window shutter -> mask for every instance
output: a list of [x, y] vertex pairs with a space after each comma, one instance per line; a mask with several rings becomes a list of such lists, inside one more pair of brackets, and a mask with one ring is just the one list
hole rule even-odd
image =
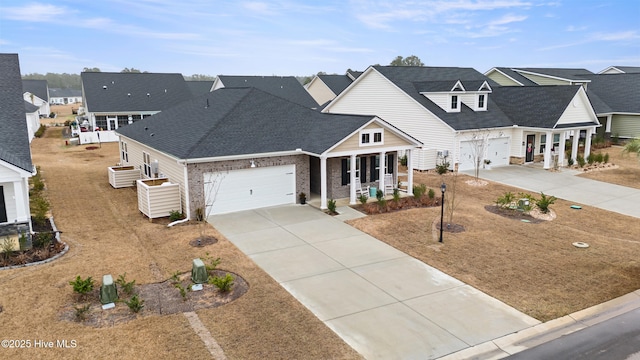
[[348, 184], [349, 182], [349, 177], [347, 171], [347, 160], [348, 159], [345, 158], [341, 159], [342, 176], [342, 180], [341, 184], [344, 186]]
[[394, 154], [388, 154], [387, 157], [387, 173], [389, 174], [393, 174], [394, 172], [395, 165], [394, 162]]
[[360, 178], [361, 183], [366, 183], [367, 173], [367, 158], [365, 157], [361, 157], [360, 160], [360, 168], [361, 180]]

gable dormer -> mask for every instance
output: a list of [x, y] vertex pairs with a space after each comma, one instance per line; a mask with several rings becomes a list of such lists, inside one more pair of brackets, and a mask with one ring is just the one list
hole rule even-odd
[[487, 109], [488, 98], [488, 94], [492, 92], [492, 90], [488, 83], [485, 80], [481, 85], [475, 93], [474, 91], [474, 97], [473, 106], [469, 106], [475, 111], [486, 111]]

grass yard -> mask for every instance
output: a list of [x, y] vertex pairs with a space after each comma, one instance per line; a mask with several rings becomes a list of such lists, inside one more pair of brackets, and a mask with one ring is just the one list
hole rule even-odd
[[[371, 216], [351, 221], [353, 226], [489, 294], [539, 320], [546, 321], [598, 304], [640, 288], [640, 219], [585, 206], [580, 210], [572, 210], [570, 201], [558, 200], [550, 207], [558, 215], [555, 220], [533, 224], [491, 213], [485, 209], [485, 205], [492, 205], [498, 197], [509, 191], [517, 194], [522, 190], [491, 182], [481, 188], [464, 183], [471, 177], [460, 174], [457, 181], [456, 206], [452, 222], [464, 226], [466, 231], [458, 233], [444, 233], [444, 245], [438, 243], [439, 232], [436, 228], [440, 220], [440, 207], [417, 209]], [[443, 178], [448, 185], [446, 195], [451, 196], [453, 176], [449, 174], [444, 176], [428, 173], [416, 173], [413, 181], [423, 183], [440, 194], [439, 188]], [[586, 249], [575, 248], [572, 243], [578, 241], [586, 242], [591, 246]], [[622, 165], [617, 173], [625, 173]], [[604, 178], [607, 174], [608, 170], [600, 172]]]
[[62, 239], [71, 246], [70, 252], [52, 263], [25, 268], [0, 271], [0, 338], [48, 341], [75, 340], [78, 347], [69, 349], [2, 349], [2, 357], [14, 359], [111, 358], [171, 358], [212, 359], [211, 355], [183, 314], [161, 315], [145, 314], [145, 310], [133, 320], [99, 328], [63, 319], [62, 311], [76, 300], [69, 282], [79, 275], [83, 278], [90, 276], [100, 282], [103, 274], [112, 274], [114, 279], [126, 272], [128, 281], [136, 280], [136, 284], [149, 284], [168, 280], [175, 271], [190, 272], [192, 259], [205, 256], [206, 252], [223, 260], [217, 268], [241, 275], [249, 284], [249, 291], [231, 303], [215, 308], [196, 310], [198, 317], [230, 359], [352, 359], [361, 357], [231, 243], [209, 226], [208, 233], [217, 237], [219, 242], [201, 248], [190, 246], [189, 242], [199, 236], [198, 225], [185, 225], [167, 228], [166, 221], [150, 222], [138, 211], [136, 193], [132, 188], [114, 189], [108, 184], [107, 167], [118, 162], [118, 143], [105, 143], [96, 150], [86, 150], [85, 146], [65, 147], [60, 128], [48, 128], [44, 138], [32, 140], [33, 163], [40, 166], [57, 227], [62, 231]]
[[622, 154], [623, 146], [612, 146], [612, 147], [595, 150], [592, 152], [597, 153], [609, 154], [610, 158], [608, 162], [618, 165], [618, 168], [605, 170], [606, 171], [594, 171], [579, 175], [579, 176], [591, 179], [640, 189], [640, 158], [634, 154]]

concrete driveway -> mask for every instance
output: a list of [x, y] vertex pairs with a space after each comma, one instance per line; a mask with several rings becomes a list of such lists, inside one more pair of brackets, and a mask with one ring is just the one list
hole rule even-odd
[[536, 320], [485, 294], [326, 214], [310, 206], [289, 205], [213, 216], [208, 220], [233, 243], [351, 346], [367, 359], [433, 359], [539, 324]]
[[[585, 205], [597, 207], [602, 209], [640, 218], [640, 194], [640, 190], [575, 176], [580, 172], [573, 170], [562, 170], [558, 172], [551, 172], [535, 166], [514, 166], [495, 167], [490, 170], [480, 170], [479, 176], [484, 179], [517, 187], [536, 193], [543, 192], [548, 195]], [[473, 176], [473, 171], [466, 171], [463, 173]]]

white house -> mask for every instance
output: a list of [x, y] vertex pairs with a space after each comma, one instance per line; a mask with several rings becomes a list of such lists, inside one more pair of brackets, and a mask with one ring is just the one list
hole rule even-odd
[[49, 98], [49, 94], [48, 85], [46, 80], [33, 80], [29, 79], [27, 80], [22, 80], [23, 94], [24, 100], [38, 107], [38, 112], [39, 116], [44, 117], [48, 117], [50, 113]]

